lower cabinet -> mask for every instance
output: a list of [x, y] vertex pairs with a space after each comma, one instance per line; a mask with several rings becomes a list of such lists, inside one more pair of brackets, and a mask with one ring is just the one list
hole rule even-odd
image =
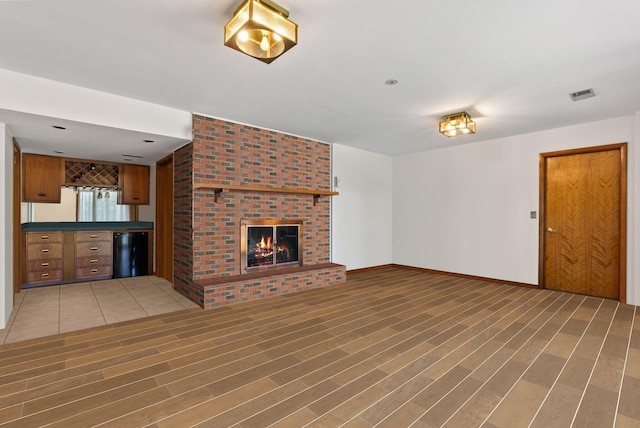
[[112, 231], [84, 232], [76, 232], [75, 236], [76, 246], [75, 251], [76, 255], [75, 262], [75, 275], [76, 279], [82, 279], [102, 277], [103, 278], [112, 276], [112, 260], [113, 248], [112, 235]]
[[55, 283], [111, 278], [113, 270], [113, 231], [78, 231], [76, 232], [26, 232], [24, 237], [25, 247], [26, 286], [49, 285]]
[[[114, 230], [88, 231], [68, 231], [40, 232], [31, 231], [23, 232], [21, 255], [22, 253], [21, 283], [25, 288], [66, 283], [107, 279], [114, 277]], [[148, 266], [150, 273], [153, 265], [153, 229], [125, 229], [137, 236], [138, 232], [143, 232], [146, 240], [144, 247], [146, 251], [140, 251], [138, 255], [146, 259], [136, 262], [137, 274], [131, 271], [129, 276], [147, 275], [147, 269], [141, 269], [142, 265]]]
[[26, 234], [26, 265], [27, 283], [34, 284], [55, 281], [59, 281], [63, 279], [63, 236], [62, 232], [41, 233], [39, 232], [30, 232]]

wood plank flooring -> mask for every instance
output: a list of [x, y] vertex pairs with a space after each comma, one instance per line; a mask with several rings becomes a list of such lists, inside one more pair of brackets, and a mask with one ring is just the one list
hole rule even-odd
[[42, 338], [7, 344], [0, 347], [0, 426], [19, 427], [51, 426], [172, 427], [191, 426], [214, 427], [370, 427], [529, 427], [640, 427], [640, 320], [636, 308], [609, 300], [546, 290], [536, 290], [395, 268], [349, 274], [345, 284], [209, 310], [192, 309]]

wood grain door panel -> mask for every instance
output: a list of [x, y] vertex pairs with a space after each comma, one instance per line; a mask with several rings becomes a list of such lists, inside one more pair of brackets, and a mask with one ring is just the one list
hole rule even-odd
[[156, 270], [155, 268], [156, 275], [165, 279], [173, 284], [173, 207], [174, 189], [173, 181], [174, 177], [173, 170], [174, 167], [173, 154], [157, 162], [156, 169]]
[[542, 283], [545, 288], [616, 299], [621, 297], [620, 289], [624, 286], [624, 276], [621, 272], [624, 238], [620, 235], [626, 229], [622, 223], [625, 217], [622, 211], [626, 209], [623, 171], [624, 165], [620, 145], [608, 149], [606, 145], [598, 150], [577, 153], [563, 152], [541, 155], [541, 169], [544, 179], [541, 185], [543, 208], [541, 238], [543, 249]]

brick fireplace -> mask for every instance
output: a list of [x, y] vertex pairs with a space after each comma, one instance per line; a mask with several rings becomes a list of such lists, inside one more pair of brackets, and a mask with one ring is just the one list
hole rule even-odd
[[[330, 190], [331, 171], [330, 146], [321, 142], [217, 119], [193, 115], [193, 142], [175, 152], [174, 169], [174, 284], [177, 290], [204, 308], [219, 306], [343, 282], [346, 278], [344, 266], [330, 263], [330, 197], [314, 194]], [[279, 221], [301, 224], [301, 262], [242, 272], [242, 223], [270, 223]]]

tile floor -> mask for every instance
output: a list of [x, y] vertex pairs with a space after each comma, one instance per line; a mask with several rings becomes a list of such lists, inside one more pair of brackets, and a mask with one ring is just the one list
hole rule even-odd
[[153, 276], [138, 277], [78, 283], [27, 289], [16, 294], [16, 302], [6, 328], [0, 330], [0, 344], [8, 343], [109, 324], [197, 307], [193, 302], [173, 290], [171, 284], [164, 279]]

